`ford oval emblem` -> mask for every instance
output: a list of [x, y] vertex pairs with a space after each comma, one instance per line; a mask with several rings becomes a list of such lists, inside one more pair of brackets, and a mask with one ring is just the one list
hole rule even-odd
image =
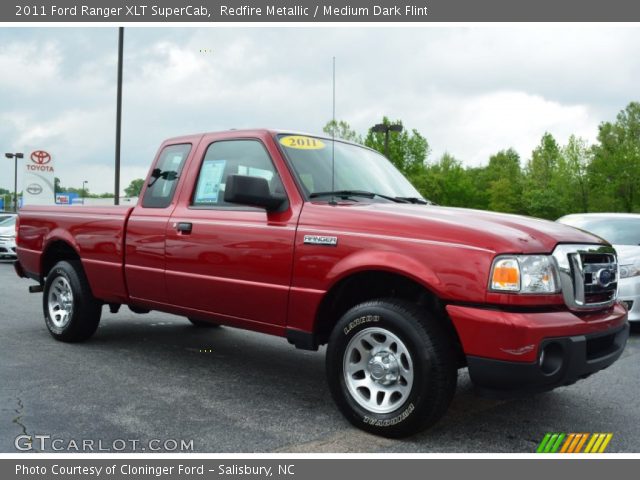
[[596, 275], [596, 280], [599, 285], [604, 288], [608, 287], [612, 283], [615, 281], [615, 274], [612, 270], [607, 268], [603, 268], [598, 271]]

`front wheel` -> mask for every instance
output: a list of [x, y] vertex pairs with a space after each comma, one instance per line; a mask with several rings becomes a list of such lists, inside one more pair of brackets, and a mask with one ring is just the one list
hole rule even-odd
[[97, 330], [101, 316], [102, 304], [94, 298], [80, 262], [76, 261], [59, 261], [51, 270], [47, 276], [43, 293], [43, 307], [46, 325], [51, 335], [58, 340], [68, 342], [78, 342], [90, 338]]
[[388, 437], [402, 437], [416, 433], [432, 425], [444, 415], [453, 397], [457, 379], [457, 366], [451, 339], [434, 318], [430, 318], [427, 314], [411, 303], [394, 300], [377, 300], [364, 303], [352, 308], [341, 317], [333, 331], [327, 348], [326, 361], [328, 383], [335, 402], [343, 414], [353, 425], [372, 433]]

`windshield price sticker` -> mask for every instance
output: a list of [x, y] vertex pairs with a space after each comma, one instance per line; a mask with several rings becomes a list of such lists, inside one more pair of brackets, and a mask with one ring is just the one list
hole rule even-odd
[[305, 136], [300, 136], [297, 135], [293, 136], [288, 136], [280, 138], [279, 143], [288, 148], [300, 149], [307, 150], [319, 150], [325, 148], [325, 144], [320, 140], [316, 138]]

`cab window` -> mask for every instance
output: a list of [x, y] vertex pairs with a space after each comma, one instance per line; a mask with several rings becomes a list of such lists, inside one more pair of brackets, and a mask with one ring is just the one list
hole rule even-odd
[[173, 198], [180, 174], [191, 149], [191, 144], [179, 144], [167, 146], [163, 149], [152, 173], [148, 181], [148, 185], [143, 198], [142, 206], [148, 208], [164, 208], [170, 205]]
[[284, 190], [280, 179], [268, 153], [262, 143], [256, 140], [229, 140], [212, 143], [208, 148], [202, 162], [191, 205], [198, 207], [240, 207], [236, 204], [228, 203], [223, 200], [227, 176], [235, 174], [260, 177], [267, 179], [271, 193], [278, 193], [283, 194]]

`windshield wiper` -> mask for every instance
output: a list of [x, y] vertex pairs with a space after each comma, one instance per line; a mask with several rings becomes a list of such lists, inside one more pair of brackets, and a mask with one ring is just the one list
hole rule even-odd
[[371, 198], [378, 197], [397, 203], [410, 203], [409, 200], [405, 199], [401, 197], [393, 197], [377, 193], [360, 190], [340, 190], [338, 191], [314, 192], [309, 195], [310, 198], [315, 198], [327, 196], [334, 196], [343, 199], [347, 199], [350, 197], [360, 197]]
[[434, 203], [421, 198], [415, 197], [394, 197], [397, 199], [406, 201], [406, 202], [414, 204], [429, 205], [433, 204]]

